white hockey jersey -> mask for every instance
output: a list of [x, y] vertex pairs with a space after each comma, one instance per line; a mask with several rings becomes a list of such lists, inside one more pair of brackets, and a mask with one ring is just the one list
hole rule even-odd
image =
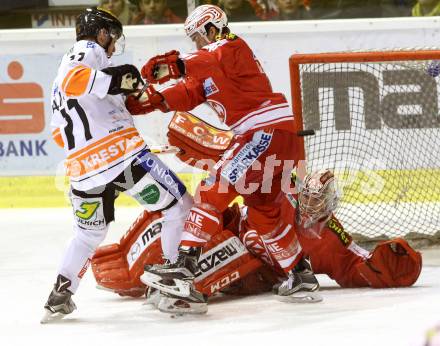
[[73, 188], [84, 191], [108, 183], [120, 174], [137, 153], [147, 146], [134, 126], [132, 117], [125, 107], [123, 95], [107, 95], [112, 76], [100, 71], [105, 68], [111, 66], [111, 62], [103, 48], [94, 42], [82, 40], [75, 43], [73, 47], [64, 56], [59, 67], [57, 76], [53, 84], [51, 101], [53, 114], [51, 123], [53, 139], [60, 145], [64, 147], [66, 154], [66, 173], [69, 177]]

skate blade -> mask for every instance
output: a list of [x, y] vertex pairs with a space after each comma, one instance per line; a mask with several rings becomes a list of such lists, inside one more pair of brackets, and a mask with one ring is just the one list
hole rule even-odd
[[187, 315], [199, 315], [206, 314], [208, 310], [207, 303], [198, 303], [185, 301], [178, 298], [162, 296], [157, 307], [159, 311], [171, 314], [171, 318]]
[[40, 321], [41, 324], [45, 324], [62, 320], [66, 315], [58, 312], [54, 313], [52, 311], [45, 309], [44, 308], [45, 312], [41, 320]]
[[162, 292], [171, 294], [180, 297], [189, 297], [191, 293], [191, 283], [178, 279], [171, 279], [174, 285], [167, 285], [160, 282], [162, 278], [161, 276], [148, 272], [144, 272], [140, 278], [141, 281], [148, 286], [155, 288]]
[[292, 294], [287, 296], [277, 296], [278, 300], [283, 302], [292, 303], [306, 304], [311, 303], [317, 303], [323, 301], [323, 298], [319, 293], [315, 292], [296, 292]]
[[146, 300], [143, 305], [151, 305], [155, 308], [157, 308], [161, 298], [161, 294], [160, 291], [156, 290], [153, 293], [149, 294], [146, 298]]

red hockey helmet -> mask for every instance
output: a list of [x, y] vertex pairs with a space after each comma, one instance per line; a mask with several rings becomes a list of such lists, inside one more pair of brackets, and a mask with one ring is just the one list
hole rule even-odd
[[185, 22], [184, 27], [187, 36], [191, 37], [197, 33], [201, 35], [202, 37], [207, 38], [207, 33], [206, 26], [209, 22], [216, 27], [221, 32], [224, 27], [227, 27], [228, 21], [226, 14], [222, 9], [217, 6], [213, 5], [202, 5], [197, 7], [194, 11], [190, 13]]
[[303, 186], [298, 195], [298, 201], [301, 220], [307, 228], [317, 222], [328, 218], [337, 207], [339, 200], [339, 194], [337, 189], [334, 175], [329, 169], [312, 172], [305, 177]]

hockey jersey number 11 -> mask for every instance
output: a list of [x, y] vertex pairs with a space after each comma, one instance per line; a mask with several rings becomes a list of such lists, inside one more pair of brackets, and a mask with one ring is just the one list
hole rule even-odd
[[140, 151], [147, 146], [135, 128], [132, 117], [125, 107], [123, 95], [107, 95], [112, 76], [100, 71], [112, 64], [103, 48], [94, 42], [82, 40], [77, 42], [62, 59], [52, 90], [51, 101], [53, 115], [51, 123], [53, 139], [64, 148], [67, 156], [66, 164], [67, 174], [70, 178], [73, 188], [84, 191], [109, 182], [115, 178], [134, 157]]

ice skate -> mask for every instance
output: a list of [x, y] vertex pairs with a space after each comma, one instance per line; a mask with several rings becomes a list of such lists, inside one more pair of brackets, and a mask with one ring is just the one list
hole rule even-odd
[[41, 318], [41, 323], [47, 323], [53, 321], [59, 320], [63, 318], [68, 314], [72, 313], [76, 309], [76, 305], [71, 298], [72, 294], [67, 288], [70, 287], [71, 281], [62, 275], [58, 275], [57, 280], [54, 286], [44, 307], [45, 313], [42, 319]]
[[141, 277], [141, 282], [162, 292], [157, 306], [160, 311], [170, 313], [177, 315], [190, 314], [202, 314], [207, 312], [207, 302], [206, 297], [195, 289], [193, 282], [198, 265], [197, 261], [201, 252], [201, 248], [189, 247], [181, 247], [179, 253], [179, 255], [175, 263], [166, 263], [162, 265], [150, 265], [145, 267], [145, 272]]
[[144, 305], [151, 305], [155, 308], [158, 308], [158, 305], [162, 295], [162, 293], [158, 290], [152, 287], [147, 287], [145, 292], [145, 296], [146, 300], [144, 303]]
[[322, 297], [318, 292], [320, 286], [312, 270], [310, 263], [307, 259], [303, 258], [295, 267], [295, 268], [288, 273], [288, 278], [280, 284], [275, 286], [273, 290], [275, 294], [277, 294], [281, 301], [297, 303], [313, 303], [322, 301]]
[[207, 299], [200, 292], [194, 291], [189, 297], [180, 297], [162, 293], [157, 307], [161, 312], [169, 313], [175, 316], [180, 316], [188, 314], [203, 314], [207, 313], [208, 309], [207, 304]]
[[145, 266], [145, 272], [140, 278], [142, 282], [148, 286], [155, 288], [163, 292], [179, 297], [188, 297], [192, 295], [195, 290], [193, 283], [194, 277], [198, 265], [197, 261], [201, 251], [200, 248], [192, 247], [186, 247], [180, 249], [176, 262], [172, 263], [166, 263], [162, 265], [155, 264]]

